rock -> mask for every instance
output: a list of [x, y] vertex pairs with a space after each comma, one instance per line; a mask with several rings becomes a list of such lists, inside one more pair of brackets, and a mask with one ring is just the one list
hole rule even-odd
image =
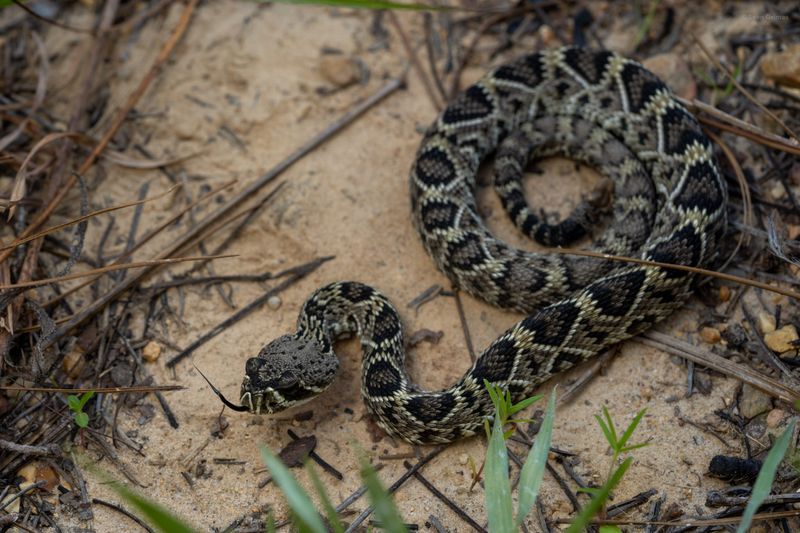
[[275, 310], [279, 309], [282, 303], [282, 301], [280, 297], [276, 295], [272, 295], [274, 296], [269, 297], [267, 301], [267, 304], [270, 309]]
[[758, 415], [772, 410], [772, 401], [771, 397], [748, 384], [744, 384], [740, 401], [739, 406], [741, 416], [750, 419]]
[[62, 368], [69, 377], [76, 380], [80, 375], [85, 363], [84, 354], [83, 350], [76, 345], [67, 354], [62, 361]]
[[800, 43], [797, 43], [780, 52], [766, 54], [761, 62], [761, 69], [764, 76], [779, 84], [797, 88], [800, 88]]
[[685, 61], [679, 55], [672, 53], [664, 53], [650, 57], [643, 61], [643, 65], [662, 79], [667, 81], [669, 86], [677, 95], [690, 100], [696, 98], [696, 85], [694, 78]]
[[319, 69], [322, 76], [330, 83], [339, 88], [345, 87], [357, 82], [359, 78], [360, 70], [356, 61], [351, 58], [341, 55], [324, 55], [320, 61]]
[[758, 316], [758, 325], [761, 333], [765, 335], [770, 332], [775, 331], [776, 327], [775, 317], [771, 314], [764, 310], [762, 310]]
[[162, 349], [160, 344], [159, 344], [154, 341], [150, 341], [145, 346], [142, 351], [142, 356], [145, 361], [152, 362], [156, 361], [159, 357]]
[[727, 286], [721, 286], [719, 290], [719, 299], [722, 303], [726, 302], [730, 300], [731, 292], [729, 287]]
[[769, 428], [773, 429], [778, 427], [786, 416], [786, 412], [780, 409], [772, 409], [768, 414], [766, 418], [766, 423]]
[[788, 324], [778, 329], [764, 335], [764, 340], [768, 347], [775, 352], [781, 354], [788, 352], [792, 352], [797, 348], [791, 343], [798, 340], [798, 332], [793, 324]]
[[711, 344], [715, 344], [720, 342], [721, 338], [721, 334], [719, 330], [715, 328], [711, 327], [703, 327], [700, 331], [700, 338], [706, 343]]

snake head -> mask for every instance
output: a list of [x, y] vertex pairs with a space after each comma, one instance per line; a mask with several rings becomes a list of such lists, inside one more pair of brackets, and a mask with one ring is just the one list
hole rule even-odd
[[240, 403], [254, 414], [272, 414], [303, 403], [318, 395], [328, 387], [333, 380], [339, 365], [337, 357], [329, 350], [323, 350], [315, 339], [289, 335], [284, 335], [267, 344], [257, 356], [246, 360], [245, 375], [241, 386]]

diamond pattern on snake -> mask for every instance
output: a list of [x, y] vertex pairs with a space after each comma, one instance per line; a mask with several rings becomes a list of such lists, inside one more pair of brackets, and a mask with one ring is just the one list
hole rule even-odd
[[713, 262], [726, 226], [726, 192], [710, 143], [693, 116], [678, 102], [663, 82], [639, 64], [612, 52], [566, 47], [528, 55], [493, 69], [449, 104], [424, 135], [409, 175], [411, 218], [422, 243], [437, 267], [460, 289], [495, 306], [516, 310], [529, 315], [494, 340], [460, 379], [446, 390], [424, 391], [406, 373], [402, 323], [396, 308], [378, 290], [354, 281], [332, 283], [316, 290], [303, 304], [295, 332], [276, 339], [247, 361], [240, 399], [243, 408], [257, 414], [274, 413], [315, 397], [331, 384], [340, 365], [333, 346], [342, 335], [358, 335], [363, 353], [361, 395], [381, 428], [412, 443], [444, 443], [475, 434], [493, 410], [484, 380], [509, 390], [516, 401], [553, 376], [644, 330], [673, 313], [690, 296], [695, 275], [674, 269], [520, 250], [493, 237], [476, 208], [475, 191], [478, 166], [494, 154], [496, 189], [508, 214], [523, 233], [548, 246], [561, 246], [585, 235], [596, 220], [594, 200], [585, 201], [564, 221], [551, 225], [526, 201], [521, 188], [522, 171], [531, 159], [560, 154], [593, 166], [614, 182], [609, 228], [590, 245], [596, 251], [700, 268]]

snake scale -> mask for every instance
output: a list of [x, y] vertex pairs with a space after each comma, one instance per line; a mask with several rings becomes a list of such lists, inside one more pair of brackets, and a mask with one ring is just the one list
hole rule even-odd
[[507, 389], [517, 401], [548, 378], [597, 354], [606, 347], [641, 332], [673, 313], [689, 296], [694, 275], [680, 270], [518, 250], [495, 238], [483, 222], [476, 205], [475, 190], [479, 165], [494, 153], [495, 187], [511, 219], [524, 233], [549, 246], [563, 245], [586, 234], [596, 222], [597, 199], [584, 201], [563, 222], [553, 223], [525, 201], [520, 182], [527, 161], [559, 153], [593, 166], [613, 181], [614, 196], [610, 227], [590, 245], [596, 250], [666, 263], [703, 267], [713, 260], [726, 226], [726, 188], [714, 158], [712, 146], [693, 116], [677, 102], [665, 84], [638, 63], [611, 52], [568, 47], [527, 55], [494, 69], [452, 101], [424, 135], [410, 174], [411, 217], [426, 249], [440, 270], [459, 288], [494, 305], [529, 314], [492, 342], [459, 381], [446, 390], [428, 392], [413, 384], [404, 368], [405, 354], [401, 321], [393, 305], [379, 291], [358, 282], [336, 282], [318, 289], [303, 304], [295, 333], [277, 338], [247, 363], [240, 396], [241, 408], [257, 414], [276, 412], [314, 397], [331, 384], [339, 365], [332, 344], [343, 335], [358, 334], [363, 352], [361, 395], [383, 429], [412, 443], [448, 442], [474, 434], [493, 411], [483, 380]]

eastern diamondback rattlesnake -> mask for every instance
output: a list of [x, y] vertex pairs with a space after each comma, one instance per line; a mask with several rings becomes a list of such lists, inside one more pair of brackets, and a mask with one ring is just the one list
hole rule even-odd
[[613, 219], [606, 233], [591, 245], [595, 250], [669, 263], [702, 267], [710, 262], [726, 228], [726, 188], [714, 159], [712, 146], [691, 114], [677, 102], [663, 82], [639, 64], [610, 52], [568, 47], [529, 55], [496, 68], [457, 97], [441, 114], [425, 135], [413, 165], [410, 181], [412, 219], [428, 253], [439, 267], [459, 288], [494, 305], [530, 314], [496, 339], [454, 386], [439, 392], [421, 391], [405, 373], [402, 326], [397, 311], [380, 292], [357, 282], [337, 282], [318, 289], [304, 303], [295, 333], [276, 339], [247, 362], [240, 402], [253, 413], [272, 413], [314, 397], [332, 382], [339, 363], [332, 346], [337, 336], [356, 332], [363, 350], [362, 396], [382, 428], [412, 443], [447, 442], [475, 433], [493, 410], [483, 380], [508, 389], [517, 400], [553, 375], [599, 353], [603, 348], [641, 332], [673, 312], [690, 294], [693, 276], [684, 271], [522, 251], [493, 238], [479, 215], [474, 195], [479, 164], [495, 151], [496, 187], [511, 218], [526, 233], [547, 245], [560, 245], [584, 234], [593, 221], [590, 205], [584, 203], [563, 223], [550, 225], [536, 216], [521, 194], [520, 178], [529, 158], [561, 153], [594, 166], [614, 181]]

